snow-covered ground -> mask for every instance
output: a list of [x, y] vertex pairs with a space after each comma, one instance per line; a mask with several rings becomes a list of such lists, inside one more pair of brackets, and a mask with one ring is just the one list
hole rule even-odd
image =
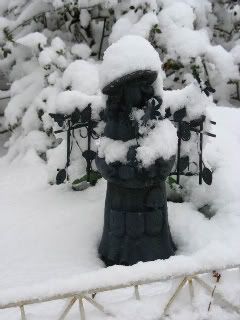
[[[106, 277], [102, 262], [97, 258], [97, 247], [101, 234], [106, 183], [102, 180], [94, 187], [81, 192], [74, 192], [67, 186], [47, 186], [47, 173], [45, 164], [30, 150], [24, 157], [20, 156], [9, 164], [7, 156], [0, 160], [0, 258], [0, 303], [7, 297], [16, 297], [27, 290], [20, 287], [28, 287], [28, 293], [45, 283], [47, 293], [48, 283], [59, 288], [60, 284], [72, 283], [98, 283]], [[132, 273], [136, 276], [139, 271], [151, 277], [151, 270], [168, 273], [200, 267], [224, 266], [228, 263], [240, 263], [240, 192], [239, 188], [240, 178], [239, 156], [240, 144], [240, 110], [236, 109], [219, 107], [208, 110], [217, 124], [213, 131], [217, 134], [217, 139], [212, 139], [206, 149], [207, 159], [215, 170], [213, 185], [198, 187], [196, 182], [190, 181], [192, 188], [191, 203], [169, 203], [169, 216], [171, 229], [178, 248], [177, 256], [173, 257], [167, 261], [158, 261], [132, 267]], [[176, 281], [163, 284], [148, 285], [141, 288], [142, 301], [134, 301], [132, 289], [127, 289], [97, 295], [96, 299], [104, 304], [117, 315], [117, 319], [159, 319], [164, 304], [176, 284]], [[175, 320], [220, 319], [239, 319], [239, 315], [234, 314], [215, 306], [207, 313], [209, 298], [203, 291], [199, 290], [193, 308], [188, 305], [188, 294], [183, 293], [180, 300], [173, 308], [171, 318]], [[29, 319], [56, 319], [58, 313], [62, 310], [63, 302], [56, 302], [26, 308]], [[221, 285], [227, 297], [236, 304], [240, 304], [239, 294], [240, 290], [240, 276], [238, 272], [224, 272]], [[19, 311], [13, 310], [0, 310], [0, 320], [10, 320], [19, 319]], [[209, 221], [197, 209], [208, 203], [217, 214]], [[107, 319], [89, 306], [87, 313], [94, 319]], [[67, 319], [80, 319], [76, 305]], [[126, 271], [126, 267], [119, 268], [117, 273], [119, 281], [122, 269]], [[109, 267], [109, 274], [114, 277], [114, 269]]]

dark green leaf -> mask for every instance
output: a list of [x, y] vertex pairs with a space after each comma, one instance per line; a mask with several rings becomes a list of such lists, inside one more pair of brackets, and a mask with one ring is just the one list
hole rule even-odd
[[57, 122], [60, 127], [62, 127], [64, 123], [65, 119], [65, 118], [64, 114], [57, 114], [49, 113], [49, 114], [53, 119], [56, 123]]
[[171, 116], [171, 112], [170, 107], [169, 107], [165, 109], [165, 117], [168, 118]]
[[202, 172], [202, 175], [203, 179], [206, 184], [211, 185], [212, 183], [212, 171], [206, 167], [205, 166]]
[[82, 122], [86, 122], [90, 120], [91, 118], [91, 107], [89, 104], [81, 113], [81, 118]]
[[95, 159], [96, 153], [95, 151], [91, 150], [85, 150], [82, 154], [82, 155], [87, 161], [89, 160], [91, 161]]
[[[83, 183], [87, 182], [87, 175], [85, 175], [79, 179], [74, 180], [72, 184], [72, 186], [73, 190], [78, 191], [80, 191], [86, 189], [84, 184]], [[90, 173], [90, 177], [89, 181], [90, 185], [94, 186], [97, 182], [102, 176], [101, 175], [98, 171], [91, 170]]]
[[71, 120], [73, 124], [77, 123], [80, 119], [81, 112], [80, 114], [79, 108], [78, 110], [77, 107], [71, 115]]
[[67, 175], [66, 172], [66, 170], [64, 169], [62, 169], [58, 171], [56, 178], [56, 184], [58, 185], [64, 183], [65, 180]]
[[187, 156], [183, 157], [182, 156], [179, 160], [179, 166], [180, 172], [183, 172], [189, 165], [189, 157]]
[[184, 121], [182, 122], [181, 123], [179, 127], [178, 133], [178, 137], [179, 137], [184, 141], [188, 141], [191, 137], [190, 124]]
[[178, 110], [175, 112], [174, 112], [173, 116], [173, 120], [177, 122], [183, 121], [182, 120], [186, 115], [186, 108], [184, 108], [186, 107], [182, 108]]
[[191, 127], [195, 127], [200, 126], [201, 123], [205, 121], [206, 117], [207, 116], [202, 115], [204, 116], [199, 117], [201, 118], [195, 119], [190, 121], [190, 125]]

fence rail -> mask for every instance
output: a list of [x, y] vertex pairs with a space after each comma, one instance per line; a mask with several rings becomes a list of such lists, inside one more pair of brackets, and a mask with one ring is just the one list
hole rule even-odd
[[[196, 272], [190, 273], [184, 273], [176, 275], [166, 276], [167, 275], [157, 277], [150, 279], [145, 279], [134, 281], [128, 281], [117, 284], [106, 286], [105, 285], [96, 287], [86, 290], [76, 290], [67, 292], [60, 294], [55, 294], [47, 295], [44, 297], [39, 296], [39, 298], [27, 299], [23, 298], [4, 304], [0, 302], [0, 309], [19, 308], [20, 314], [22, 320], [27, 320], [25, 310], [25, 306], [69, 298], [67, 305], [62, 313], [57, 319], [64, 320], [74, 304], [78, 301], [79, 307], [80, 319], [85, 320], [86, 316], [83, 301], [86, 301], [93, 305], [95, 308], [109, 316], [115, 316], [102, 305], [94, 300], [95, 295], [98, 293], [133, 287], [136, 299], [140, 300], [139, 286], [149, 284], [179, 279], [179, 283], [176, 289], [166, 304], [162, 316], [167, 315], [170, 307], [176, 299], [180, 291], [188, 284], [191, 302], [194, 296], [194, 288], [193, 284], [196, 283], [210, 294], [210, 298], [215, 300], [214, 301], [218, 304], [235, 312], [240, 315], [240, 307], [233, 304], [226, 299], [223, 294], [216, 290], [216, 285], [213, 287], [205, 282], [206, 281], [199, 277], [202, 275], [216, 273], [216, 270], [221, 271], [240, 269], [240, 264], [230, 265], [223, 268], [200, 269]], [[209, 310], [212, 302], [210, 300]]]

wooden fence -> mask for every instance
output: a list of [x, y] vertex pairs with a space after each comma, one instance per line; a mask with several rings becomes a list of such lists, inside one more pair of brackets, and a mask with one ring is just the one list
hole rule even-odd
[[186, 274], [179, 274], [176, 276], [161, 276], [151, 279], [147, 279], [135, 281], [128, 281], [117, 284], [106, 286], [100, 286], [86, 290], [82, 290], [79, 287], [79, 291], [65, 292], [61, 294], [53, 294], [43, 297], [40, 294], [39, 298], [27, 299], [23, 298], [4, 304], [0, 304], [0, 309], [19, 308], [20, 314], [22, 320], [31, 320], [26, 318], [25, 308], [26, 306], [36, 304], [64, 299], [69, 299], [67, 304], [61, 315], [55, 319], [64, 320], [74, 304], [78, 302], [80, 319], [85, 320], [86, 316], [85, 310], [83, 302], [86, 301], [93, 305], [96, 308], [107, 315], [114, 317], [114, 314], [108, 311], [104, 306], [97, 302], [94, 298], [97, 293], [132, 287], [134, 291], [136, 299], [140, 300], [139, 286], [152, 283], [163, 282], [171, 280], [178, 279], [179, 283], [173, 294], [169, 297], [168, 301], [164, 307], [164, 312], [158, 316], [163, 317], [168, 314], [170, 307], [177, 298], [180, 291], [188, 285], [191, 302], [194, 297], [194, 283], [196, 283], [210, 294], [209, 311], [213, 301], [218, 304], [240, 315], [240, 306], [235, 305], [228, 301], [221, 292], [217, 290], [217, 286], [209, 285], [206, 281], [202, 279], [201, 275], [211, 274], [217, 278], [216, 283], [217, 283], [221, 276], [219, 272], [227, 270], [240, 269], [240, 265], [230, 265], [223, 268], [216, 268], [209, 270], [198, 270], [197, 272]]

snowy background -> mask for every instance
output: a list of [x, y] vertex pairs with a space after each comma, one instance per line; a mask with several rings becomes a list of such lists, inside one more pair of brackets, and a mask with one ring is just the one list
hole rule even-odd
[[[240, 139], [240, 112], [239, 81], [240, 47], [239, 32], [240, 10], [239, 1], [181, 0], [78, 1], [46, 0], [42, 1], [2, 0], [0, 4], [0, 132], [8, 131], [0, 136], [0, 258], [0, 303], [20, 298], [22, 294], [30, 296], [40, 290], [43, 296], [52, 290], [61, 292], [73, 287], [86, 287], [132, 277], [152, 277], [157, 274], [174, 274], [178, 272], [193, 271], [199, 268], [223, 267], [228, 264], [240, 263], [240, 172], [239, 161]], [[57, 169], [66, 166], [66, 134], [54, 135], [52, 130], [59, 129], [49, 115], [50, 112], [72, 113], [76, 106], [81, 111], [91, 102], [95, 119], [99, 121], [99, 113], [104, 107], [105, 99], [100, 89], [106, 79], [99, 78], [103, 53], [108, 46], [128, 34], [140, 36], [148, 40], [157, 50], [162, 62], [161, 76], [156, 87], [164, 98], [164, 107], [175, 111], [186, 105], [188, 119], [200, 112], [218, 123], [209, 130], [218, 136], [205, 140], [204, 161], [213, 172], [213, 182], [211, 186], [204, 184], [199, 186], [197, 177], [181, 178], [183, 203], [168, 202], [170, 227], [179, 251], [167, 261], [155, 261], [130, 267], [114, 267], [106, 270], [96, 254], [102, 230], [106, 182], [101, 178], [96, 186], [80, 192], [72, 192], [71, 182], [85, 174], [86, 164], [77, 147], [73, 148], [69, 171], [70, 183], [57, 186], [55, 180]], [[120, 319], [159, 319], [163, 306], [176, 285], [175, 280], [164, 284], [150, 285], [140, 288], [143, 301], [135, 301], [132, 288], [97, 295], [95, 300], [103, 303]], [[187, 288], [172, 309], [170, 318], [174, 320], [239, 319], [239, 315], [214, 305], [208, 314], [207, 309], [210, 298], [199, 288], [192, 308], [189, 304]], [[223, 272], [219, 287], [229, 300], [239, 306], [240, 276], [239, 271]], [[27, 307], [27, 315], [33, 319], [54, 319], [63, 307], [63, 302]], [[18, 310], [0, 310], [0, 320], [19, 320]], [[188, 155], [197, 152], [195, 139], [182, 150]], [[89, 306], [86, 311], [94, 319], [107, 319]], [[67, 318], [74, 320], [80, 318], [76, 305]], [[105, 20], [105, 37], [101, 40]], [[80, 139], [81, 148], [86, 146], [85, 142]]]

